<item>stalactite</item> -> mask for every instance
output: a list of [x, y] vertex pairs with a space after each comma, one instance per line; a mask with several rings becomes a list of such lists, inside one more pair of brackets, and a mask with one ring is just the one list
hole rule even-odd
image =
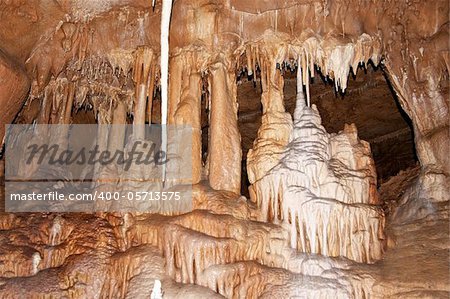
[[147, 105], [147, 120], [150, 125], [152, 122], [152, 116], [153, 102], [154, 92], [156, 77], [156, 65], [157, 64], [153, 63], [151, 69], [149, 79], [148, 78], [149, 81], [147, 85], [148, 87], [147, 96], [148, 100]]
[[[306, 53], [306, 67], [305, 71], [306, 75], [306, 90], [307, 106], [310, 107], [311, 107], [310, 90], [310, 85], [309, 81], [310, 79], [310, 70], [312, 74], [314, 71], [314, 69], [312, 67], [309, 71], [309, 55], [310, 54]], [[311, 60], [312, 62], [312, 59]]]
[[301, 56], [302, 58], [301, 63], [302, 69], [303, 79], [302, 81], [304, 85], [306, 85], [308, 80], [309, 80], [308, 77], [309, 75], [307, 69], [306, 55], [305, 51], [303, 51]]
[[124, 126], [127, 122], [127, 109], [124, 101], [117, 101], [116, 106], [113, 111], [112, 125], [111, 129], [108, 147], [110, 152], [114, 152], [117, 150], [124, 150], [125, 134], [125, 130]]
[[145, 84], [141, 84], [137, 87], [139, 88], [139, 92], [137, 93], [136, 102], [135, 101], [133, 116], [134, 134], [137, 139], [143, 139], [145, 131], [144, 130], [145, 123], [146, 107], [147, 103], [146, 88], [147, 88]]
[[49, 235], [49, 243], [51, 246], [55, 246], [59, 244], [62, 236], [62, 231], [63, 221], [61, 217], [60, 216], [56, 216], [53, 220]]
[[255, 75], [253, 70], [255, 66], [254, 63], [251, 48], [252, 47], [248, 46], [246, 51], [247, 65], [247, 72], [248, 76], [253, 76], [251, 75], [257, 76]]
[[151, 122], [151, 109], [153, 97], [155, 61], [154, 63], [154, 54], [152, 50], [148, 48], [139, 48], [135, 53], [134, 76], [133, 76], [135, 84], [135, 99], [133, 107], [133, 124], [135, 127], [135, 137], [139, 139], [143, 139], [144, 129], [146, 118]]
[[[162, 0], [161, 28], [161, 93], [161, 125], [163, 126], [162, 135], [162, 151], [167, 152], [167, 130], [163, 127], [167, 124], [168, 114], [168, 85], [169, 63], [169, 37], [170, 23], [172, 7], [172, 0]], [[165, 182], [165, 167], [163, 164], [163, 171], [162, 175]]]
[[48, 124], [50, 120], [50, 114], [52, 109], [51, 104], [52, 106], [52, 103], [50, 95], [51, 92], [48, 87], [46, 87], [43, 93], [43, 95], [41, 99], [41, 104], [39, 114], [37, 121], [38, 124]]
[[297, 91], [296, 98], [296, 106], [294, 114], [294, 121], [299, 119], [303, 111], [304, 105], [305, 107], [305, 102], [303, 90], [302, 70], [300, 61], [299, 57], [298, 62], [296, 77], [297, 83], [296, 81], [297, 88], [296, 93]]
[[161, 281], [159, 280], [155, 280], [154, 287], [151, 294], [151, 299], [161, 299], [163, 298], [162, 295], [163, 294], [162, 289]]
[[[110, 51], [107, 55], [107, 60], [111, 67], [113, 72], [116, 76], [120, 76], [127, 77], [130, 71], [133, 67], [136, 61], [136, 55], [135, 51], [124, 49], [117, 48]], [[139, 52], [139, 48], [138, 50], [137, 52]]]

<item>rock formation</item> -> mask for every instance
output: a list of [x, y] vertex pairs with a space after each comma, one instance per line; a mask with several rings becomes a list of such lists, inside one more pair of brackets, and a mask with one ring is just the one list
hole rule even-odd
[[[99, 163], [75, 177], [71, 173], [39, 168], [37, 164], [20, 160], [14, 174], [23, 179], [48, 174], [30, 187], [31, 192], [44, 183], [55, 189], [87, 182], [89, 192], [124, 192], [183, 191], [192, 196], [192, 203], [161, 204], [155, 212], [146, 212], [144, 202], [126, 209], [117, 202], [98, 203], [82, 213], [68, 212], [55, 203], [56, 212], [0, 213], [0, 298], [341, 298], [448, 298], [449, 200], [449, 6], [448, 1], [292, 0], [283, 1], [203, 0], [122, 1], [0, 0], [0, 138], [9, 134], [0, 159], [2, 185], [21, 181], [9, 175], [9, 162], [26, 153], [27, 147], [14, 145], [20, 137], [5, 131], [4, 124], [30, 124], [34, 133], [25, 144], [53, 142], [64, 146], [70, 138], [69, 124], [98, 124], [95, 143], [100, 151], [131, 153], [134, 141], [145, 141], [147, 128], [164, 124], [159, 144], [172, 162], [160, 167], [107, 165]], [[388, 157], [380, 167], [371, 153], [404, 140], [411, 142], [410, 156], [417, 155], [418, 165], [404, 164], [412, 167], [380, 177], [376, 169], [390, 169]], [[396, 113], [405, 113], [412, 126], [414, 141], [407, 123], [391, 130], [369, 125]], [[179, 137], [173, 127], [189, 128], [189, 142], [174, 142]], [[55, 134], [44, 134], [39, 125], [62, 125]], [[9, 200], [2, 186], [0, 196], [2, 205]], [[189, 169], [187, 177], [177, 177], [184, 167]], [[387, 92], [377, 99], [381, 83]], [[124, 128], [127, 124], [133, 129], [130, 136]], [[332, 122], [340, 116], [342, 126]], [[361, 135], [370, 136], [368, 142], [360, 139]], [[324, 92], [315, 95], [319, 84]], [[337, 102], [346, 102], [347, 111]], [[188, 167], [179, 161], [188, 158]]]
[[346, 126], [343, 132], [330, 137], [321, 124], [320, 116], [315, 105], [311, 108], [306, 105], [301, 83], [299, 85], [297, 105], [294, 115], [294, 126], [289, 143], [278, 164], [270, 169], [265, 176], [252, 182], [251, 194], [261, 211], [260, 220], [290, 225], [290, 244], [301, 251], [329, 256], [344, 256], [359, 262], [372, 262], [381, 257], [383, 249], [384, 217], [382, 210], [374, 205], [379, 203], [376, 188], [376, 175], [368, 143], [358, 140], [355, 126]]

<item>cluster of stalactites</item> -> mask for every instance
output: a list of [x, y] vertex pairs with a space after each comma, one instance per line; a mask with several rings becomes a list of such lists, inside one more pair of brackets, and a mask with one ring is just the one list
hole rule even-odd
[[71, 122], [72, 111], [76, 111], [82, 108], [87, 109], [93, 109], [99, 123], [113, 123], [113, 112], [119, 102], [125, 105], [126, 113], [135, 115], [139, 109], [138, 121], [151, 122], [152, 104], [158, 82], [159, 67], [157, 63], [158, 56], [150, 49], [142, 47], [134, 51], [119, 49], [113, 50], [104, 57], [93, 56], [83, 57], [83, 61], [78, 60], [70, 65], [56, 77], [52, 76], [46, 85], [42, 86], [37, 79], [33, 83], [29, 101], [39, 100], [41, 104], [40, 114], [36, 122], [42, 124], [67, 124]]
[[135, 97], [133, 113], [135, 122], [137, 124], [143, 124], [147, 121], [151, 124], [152, 106], [152, 102], [155, 90], [155, 83], [157, 78], [156, 73], [157, 75], [158, 67], [156, 61], [156, 56], [152, 50], [148, 48], [139, 48], [135, 53], [135, 62], [133, 72], [133, 79], [135, 83]]
[[381, 59], [381, 44], [378, 38], [363, 34], [356, 40], [343, 42], [339, 37], [328, 36], [324, 38], [313, 34], [312, 32], [305, 31], [298, 40], [290, 41], [282, 36], [270, 32], [266, 32], [261, 40], [247, 45], [245, 49], [246, 61], [241, 62], [242, 67], [245, 67], [249, 76], [257, 77], [254, 75], [259, 66], [261, 73], [261, 80], [264, 80], [265, 73], [264, 68], [265, 59], [271, 58], [273, 63], [282, 71], [289, 69], [293, 71], [297, 68], [300, 76], [305, 87], [307, 102], [310, 103], [310, 97], [309, 86], [310, 78], [314, 78], [316, 68], [320, 72], [325, 76], [328, 76], [334, 80], [336, 91], [340, 88], [343, 92], [347, 87], [347, 82], [350, 69], [356, 74], [357, 70], [360, 65], [364, 65], [371, 61], [377, 66]]

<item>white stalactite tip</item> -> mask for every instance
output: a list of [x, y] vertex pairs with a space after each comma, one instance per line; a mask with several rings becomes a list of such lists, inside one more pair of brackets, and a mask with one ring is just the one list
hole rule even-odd
[[153, 288], [151, 295], [151, 299], [162, 299], [162, 285], [160, 280], [155, 280]]
[[42, 259], [39, 253], [40, 252], [35, 252], [32, 256], [32, 271], [33, 275], [37, 274], [39, 271], [39, 265]]

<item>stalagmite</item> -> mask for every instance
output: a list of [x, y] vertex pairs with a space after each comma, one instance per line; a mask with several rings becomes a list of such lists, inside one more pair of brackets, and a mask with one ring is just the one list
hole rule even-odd
[[253, 145], [253, 148], [249, 150], [247, 157], [247, 168], [249, 181], [252, 183], [258, 180], [262, 177], [274, 166], [279, 162], [280, 155], [289, 140], [292, 127], [292, 120], [290, 115], [284, 111], [283, 95], [284, 81], [280, 71], [277, 68], [277, 64], [284, 60], [286, 49], [285, 45], [277, 46], [268, 43], [257, 48], [255, 56], [259, 57], [258, 59], [261, 70], [261, 83], [263, 91], [261, 98], [263, 109], [262, 124], [258, 131], [258, 135]]
[[296, 107], [292, 140], [278, 165], [271, 169], [269, 173], [252, 186], [254, 199], [262, 210], [260, 220], [283, 224], [290, 228], [291, 247], [296, 248], [303, 252], [315, 253], [330, 256], [344, 256], [359, 262], [373, 262], [381, 257], [384, 245], [384, 214], [378, 206], [374, 206], [378, 201], [375, 189], [376, 176], [368, 145], [357, 139], [356, 127], [346, 128], [340, 135], [329, 136], [321, 125], [321, 120], [316, 107], [305, 107], [301, 88], [297, 95], [298, 106]]

